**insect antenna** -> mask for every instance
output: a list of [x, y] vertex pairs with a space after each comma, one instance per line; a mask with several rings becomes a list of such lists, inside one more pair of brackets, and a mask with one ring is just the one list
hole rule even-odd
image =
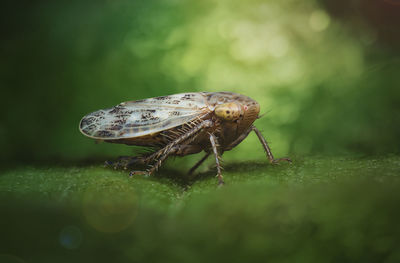
[[270, 113], [272, 110], [268, 110], [268, 111], [262, 114], [259, 114], [257, 117], [257, 119], [259, 119]]
[[259, 115], [258, 114], [257, 119], [260, 119], [266, 115], [266, 113], [264, 113]]

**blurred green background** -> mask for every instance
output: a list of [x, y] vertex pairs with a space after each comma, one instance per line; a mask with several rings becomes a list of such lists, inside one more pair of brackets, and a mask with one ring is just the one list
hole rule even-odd
[[[263, 259], [264, 255], [259, 249], [265, 245], [274, 262], [321, 262], [325, 255], [332, 262], [357, 260], [367, 249], [370, 262], [396, 262], [400, 255], [388, 253], [396, 248], [395, 200], [400, 200], [397, 176], [400, 172], [400, 8], [398, 1], [324, 0], [283, 1], [261, 0], [187, 0], [106, 0], [15, 1], [5, 0], [0, 11], [1, 42], [0, 77], [1, 92], [0, 115], [0, 158], [1, 162], [0, 191], [2, 218], [9, 226], [6, 236], [12, 240], [0, 254], [13, 262], [45, 262], [81, 259], [87, 261], [95, 251], [143, 240], [147, 242], [134, 250], [124, 247], [121, 258], [141, 262], [164, 259], [151, 254], [155, 249], [171, 261], [189, 259], [201, 262], [208, 256], [218, 257], [217, 248], [223, 253], [243, 250], [240, 259]], [[275, 168], [265, 165], [265, 157], [255, 135], [251, 135], [240, 146], [223, 155], [227, 165], [225, 177], [232, 187], [216, 193], [213, 168], [203, 166], [201, 181], [187, 179], [177, 166], [187, 169], [201, 156], [190, 156], [167, 163], [159, 178], [128, 180], [125, 172], [107, 170], [100, 167], [104, 160], [136, 152], [127, 146], [94, 142], [79, 133], [78, 123], [85, 114], [126, 101], [184, 92], [229, 91], [245, 94], [257, 100], [264, 116], [255, 123], [268, 140], [275, 155], [293, 157], [294, 165]], [[135, 192], [139, 201], [138, 224], [117, 235], [100, 235], [81, 212], [87, 191], [98, 193], [109, 187], [117, 191]], [[275, 218], [274, 212], [293, 208], [298, 195], [306, 201], [299, 206], [289, 224], [295, 229], [278, 231], [282, 217]], [[216, 225], [224, 228], [216, 236], [203, 234], [214, 225], [208, 214], [225, 204], [229, 208], [216, 213]], [[85, 233], [80, 250], [56, 239], [60, 232], [73, 239]], [[342, 219], [334, 211], [350, 217], [342, 228], [334, 226]], [[330, 190], [327, 197], [316, 187], [314, 183], [322, 183]], [[243, 201], [230, 206], [232, 196], [237, 190]], [[375, 208], [380, 212], [381, 221], [368, 221]], [[342, 244], [341, 233], [353, 229], [354, 233]], [[276, 256], [286, 248], [293, 254], [289, 259]], [[227, 228], [222, 227], [228, 216], [238, 219]], [[359, 179], [342, 187], [339, 178]], [[205, 243], [209, 244], [199, 258], [196, 249]], [[310, 208], [305, 203], [316, 209], [310, 217], [302, 215]], [[322, 196], [335, 207], [329, 210], [321, 200]], [[112, 259], [120, 250], [114, 250], [102, 259]], [[266, 229], [262, 218], [272, 220], [271, 227]], [[368, 236], [363, 231], [369, 227], [377, 231]], [[26, 240], [21, 251], [14, 247], [22, 240]], [[317, 246], [325, 240], [332, 250]], [[357, 186], [359, 181], [367, 180], [365, 189]], [[310, 239], [300, 252], [296, 246]], [[36, 239], [26, 235], [39, 237], [43, 242], [33, 245]], [[108, 206], [122, 205], [118, 198]], [[262, 184], [256, 189], [243, 185]], [[315, 215], [316, 224], [308, 224]], [[348, 205], [342, 195], [352, 200]], [[263, 238], [256, 234], [262, 228]], [[212, 247], [214, 237], [219, 245]], [[279, 193], [280, 199], [268, 191]], [[368, 239], [380, 240], [377, 245]], [[204, 219], [204, 225], [194, 217]], [[31, 224], [39, 229], [24, 227]]]
[[[81, 117], [90, 112], [126, 101], [182, 92], [205, 91], [231, 91], [245, 94], [259, 101], [265, 117], [256, 122], [278, 154], [299, 153], [337, 153], [350, 152], [369, 154], [399, 151], [400, 133], [399, 20], [399, 6], [391, 3], [365, 3], [361, 1], [228, 1], [116, 1], [9, 1], [2, 9], [1, 80], [2, 92], [0, 136], [2, 161], [27, 162], [57, 159], [80, 159], [102, 154], [115, 155], [115, 151], [126, 151], [126, 147], [115, 145], [96, 145], [78, 132], [78, 124]], [[264, 157], [251, 151], [256, 140], [252, 135], [236, 152], [242, 157], [239, 149], [246, 151], [249, 159]]]

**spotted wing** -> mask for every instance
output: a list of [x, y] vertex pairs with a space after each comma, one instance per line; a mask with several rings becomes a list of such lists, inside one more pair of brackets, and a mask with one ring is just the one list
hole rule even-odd
[[192, 121], [208, 112], [206, 96], [202, 93], [185, 93], [159, 97], [136, 101], [124, 102], [114, 107], [96, 111], [85, 116], [80, 123], [80, 131], [87, 136], [96, 139], [105, 140], [109, 139], [111, 140], [129, 138], [133, 138], [147, 135], [178, 126]]

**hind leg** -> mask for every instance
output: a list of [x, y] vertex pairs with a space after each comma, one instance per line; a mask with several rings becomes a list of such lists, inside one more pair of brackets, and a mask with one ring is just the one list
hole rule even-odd
[[139, 165], [145, 165], [149, 163], [150, 159], [149, 160], [150, 155], [148, 154], [143, 154], [145, 155], [135, 156], [122, 156], [118, 157], [115, 161], [105, 161], [105, 165], [106, 167], [110, 167], [116, 169], [125, 169], [125, 170], [131, 167]]
[[[140, 171], [132, 171], [129, 175], [140, 174], [145, 174], [150, 175], [159, 169], [163, 161], [167, 159], [169, 155], [174, 154], [181, 155], [185, 153], [180, 151], [186, 147], [180, 147], [184, 143], [188, 144], [193, 141], [202, 129], [207, 128], [212, 126], [214, 124], [210, 120], [206, 120], [190, 130], [168, 144], [163, 148], [152, 154], [146, 159], [148, 162], [155, 161], [155, 163], [146, 172]], [[188, 149], [193, 150], [190, 146]]]

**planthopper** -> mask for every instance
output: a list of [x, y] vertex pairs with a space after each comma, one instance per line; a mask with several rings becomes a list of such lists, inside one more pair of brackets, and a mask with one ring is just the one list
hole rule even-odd
[[260, 106], [256, 101], [244, 95], [228, 92], [197, 92], [193, 93], [185, 93], [133, 101], [124, 102], [111, 108], [99, 110], [89, 114], [82, 118], [79, 127], [80, 131], [86, 136], [101, 141], [147, 147], [152, 151], [143, 155], [132, 157], [120, 157], [116, 162], [107, 162], [108, 165], [129, 169], [138, 164], [143, 164], [149, 167], [146, 171], [131, 171], [129, 175], [140, 174], [152, 175], [169, 156], [183, 156], [204, 151], [205, 156], [190, 169], [189, 174], [193, 173], [210, 155], [214, 157], [216, 164], [218, 184], [224, 184], [221, 165], [221, 157], [224, 152], [232, 149], [243, 141], [251, 131], [255, 132], [263, 147], [270, 162], [275, 163], [282, 161], [291, 162], [289, 158], [275, 159], [265, 139], [259, 130], [252, 124], [259, 116]]

